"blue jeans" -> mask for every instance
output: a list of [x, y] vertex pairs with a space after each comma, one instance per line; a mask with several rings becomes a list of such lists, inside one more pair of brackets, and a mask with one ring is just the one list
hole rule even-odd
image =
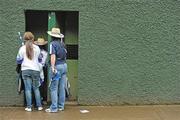
[[24, 82], [25, 88], [25, 93], [27, 105], [28, 108], [31, 108], [32, 106], [32, 87], [35, 95], [35, 98], [37, 106], [37, 107], [41, 107], [42, 106], [41, 102], [41, 98], [39, 90], [40, 82], [40, 73], [39, 71], [29, 70], [23, 70], [22, 73], [22, 77]]
[[57, 71], [60, 76], [59, 80], [52, 80], [50, 86], [51, 102], [52, 102], [50, 108], [50, 109], [55, 112], [59, 109], [58, 108], [64, 109], [65, 101], [65, 84], [67, 73], [67, 64], [66, 63], [57, 65], [56, 66]]

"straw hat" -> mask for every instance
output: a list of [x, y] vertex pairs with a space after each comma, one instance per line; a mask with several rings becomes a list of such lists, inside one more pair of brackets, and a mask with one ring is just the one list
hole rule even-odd
[[44, 40], [44, 38], [38, 38], [37, 41], [34, 41], [34, 44], [39, 45], [43, 45], [47, 44], [47, 41]]
[[64, 38], [64, 35], [60, 33], [60, 29], [58, 28], [52, 28], [52, 30], [47, 32], [49, 35], [57, 38]]

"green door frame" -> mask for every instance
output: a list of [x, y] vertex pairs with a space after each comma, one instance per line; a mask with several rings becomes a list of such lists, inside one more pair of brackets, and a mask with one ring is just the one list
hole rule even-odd
[[[51, 31], [52, 28], [56, 26], [56, 17], [55, 12], [49, 12], [48, 15], [48, 31]], [[51, 37], [52, 36], [48, 35], [48, 53], [49, 55], [50, 48]], [[50, 76], [49, 77], [50, 69], [50, 64], [48, 64], [48, 73], [47, 77], [48, 81], [47, 79], [47, 83], [49, 86], [50, 78], [49, 80]], [[47, 101], [50, 101], [50, 93], [48, 88], [47, 93], [48, 91], [47, 96]], [[48, 59], [49, 62], [50, 60], [50, 56], [48, 56], [47, 60]]]

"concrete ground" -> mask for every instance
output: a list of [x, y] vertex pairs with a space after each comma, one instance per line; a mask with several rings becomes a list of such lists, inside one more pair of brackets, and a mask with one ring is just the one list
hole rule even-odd
[[[82, 106], [70, 105], [66, 105], [65, 111], [63, 111], [56, 113], [47, 113], [43, 111], [45, 110], [41, 111], [33, 110], [32, 112], [28, 112], [24, 111], [24, 107], [0, 107], [0, 120], [180, 120], [180, 105], [167, 105], [137, 106]], [[87, 110], [90, 112], [86, 113], [82, 113], [80, 111], [82, 110]]]

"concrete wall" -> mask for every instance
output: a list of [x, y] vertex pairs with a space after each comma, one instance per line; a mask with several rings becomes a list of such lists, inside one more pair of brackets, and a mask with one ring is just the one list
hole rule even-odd
[[16, 86], [15, 58], [18, 50], [17, 31], [25, 31], [25, 19], [24, 10], [28, 9], [37, 10], [65, 10], [63, 11], [74, 10], [79, 11], [79, 50], [78, 79], [78, 103], [84, 105], [113, 105], [136, 104], [173, 104], [180, 103], [180, 73], [179, 75], [180, 67], [180, 20], [180, 1], [178, 0], [75, 0], [55, 0], [51, 1], [43, 0], [30, 0], [26, 1], [22, 0], [14, 0], [8, 1], [2, 0], [0, 6], [0, 52], [1, 56], [0, 61], [0, 105], [21, 105], [23, 100], [21, 95], [17, 95]]

